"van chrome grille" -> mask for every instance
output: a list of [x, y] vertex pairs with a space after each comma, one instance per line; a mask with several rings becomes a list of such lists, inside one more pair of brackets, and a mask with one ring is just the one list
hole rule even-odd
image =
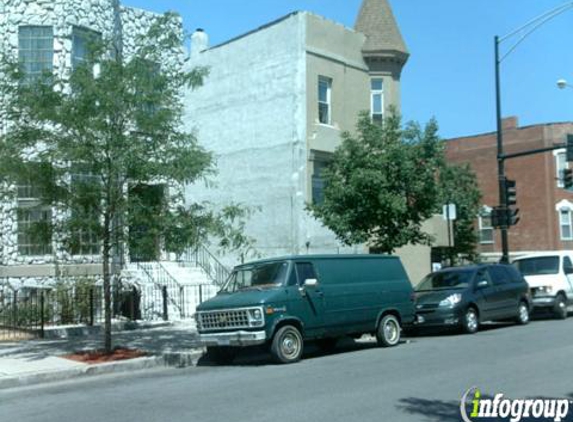
[[216, 330], [250, 328], [248, 313], [247, 309], [241, 309], [239, 310], [229, 310], [206, 312], [198, 312], [199, 320], [198, 320], [200, 329], [205, 330]]

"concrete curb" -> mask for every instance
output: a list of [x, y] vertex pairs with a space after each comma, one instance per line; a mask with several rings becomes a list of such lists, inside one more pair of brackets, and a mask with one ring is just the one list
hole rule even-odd
[[[98, 325], [96, 326], [86, 326], [64, 327], [46, 328], [44, 331], [44, 339], [60, 339], [64, 338], [88, 336], [101, 334], [103, 331], [103, 325]], [[175, 323], [169, 321], [163, 322], [146, 322], [129, 321], [125, 322], [116, 322], [112, 323], [112, 332], [115, 333], [123, 331], [158, 328], [171, 326]]]
[[157, 356], [143, 357], [134, 359], [90, 365], [68, 369], [14, 376], [10, 377], [0, 378], [0, 390], [4, 389], [27, 386], [66, 380], [83, 377], [108, 374], [116, 374], [125, 372], [140, 371], [161, 367], [173, 367], [180, 368], [192, 366], [196, 366], [198, 361], [203, 353], [203, 349], [195, 349], [187, 352], [167, 352]]

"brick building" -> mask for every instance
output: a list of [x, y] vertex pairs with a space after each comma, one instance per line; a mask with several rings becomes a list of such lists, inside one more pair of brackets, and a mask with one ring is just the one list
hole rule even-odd
[[[506, 176], [516, 182], [520, 222], [509, 230], [510, 255], [514, 256], [531, 251], [573, 249], [573, 193], [564, 189], [560, 175], [562, 170], [570, 165], [565, 160], [565, 149], [558, 150], [506, 160]], [[491, 228], [490, 210], [499, 203], [497, 171], [497, 143], [496, 132], [451, 139], [447, 141], [446, 153], [449, 161], [459, 163], [466, 162], [470, 164], [477, 176], [479, 186], [483, 196], [482, 201], [483, 207], [477, 222], [479, 233], [479, 251], [486, 258], [498, 257], [501, 253], [501, 242], [499, 233]], [[504, 153], [512, 153], [548, 147], [565, 142], [567, 133], [573, 133], [573, 122], [551, 123], [519, 127], [517, 117], [503, 119]]]

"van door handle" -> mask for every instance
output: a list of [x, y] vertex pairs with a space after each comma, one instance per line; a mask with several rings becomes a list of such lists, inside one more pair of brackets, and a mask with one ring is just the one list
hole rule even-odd
[[325, 296], [324, 295], [323, 291], [317, 290], [315, 292], [317, 296], [321, 297]]

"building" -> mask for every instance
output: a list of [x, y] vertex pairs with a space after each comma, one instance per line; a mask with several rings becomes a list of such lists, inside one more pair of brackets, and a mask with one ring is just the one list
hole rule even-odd
[[[565, 159], [565, 149], [557, 149], [553, 151], [506, 160], [506, 174], [508, 179], [516, 181], [517, 195], [517, 206], [520, 218], [519, 222], [509, 230], [510, 255], [516, 255], [531, 251], [573, 249], [573, 192], [563, 189], [562, 170], [570, 166]], [[497, 170], [497, 145], [496, 132], [447, 140], [447, 154], [448, 160], [458, 163], [469, 163], [477, 176], [479, 186], [483, 195], [483, 208], [477, 222], [479, 233], [479, 251], [487, 258], [499, 257], [501, 253], [501, 243], [498, 231], [493, 229], [490, 216], [492, 208], [498, 205], [499, 201]], [[503, 136], [505, 153], [512, 153], [550, 147], [566, 142], [566, 135], [573, 132], [573, 122], [538, 124], [520, 128], [517, 117], [503, 119]]]
[[387, 0], [364, 0], [353, 30], [309, 12], [296, 12], [219, 45], [209, 47], [207, 34], [200, 29], [192, 36], [190, 66], [209, 66], [210, 72], [203, 86], [189, 94], [186, 99], [189, 129], [196, 128], [199, 141], [217, 154], [219, 175], [214, 179], [216, 187], [209, 189], [196, 185], [188, 188], [187, 197], [193, 201], [206, 200], [215, 203], [242, 203], [258, 210], [247, 225], [248, 233], [257, 240], [256, 249], [265, 256], [299, 253], [329, 253], [363, 251], [362, 247], [348, 249], [339, 244], [332, 232], [324, 227], [306, 211], [305, 204], [321, 200], [323, 185], [321, 171], [338, 145], [342, 131], [353, 131], [360, 111], [369, 111], [374, 120], [381, 120], [390, 107], [400, 108], [400, 76], [409, 54]]

